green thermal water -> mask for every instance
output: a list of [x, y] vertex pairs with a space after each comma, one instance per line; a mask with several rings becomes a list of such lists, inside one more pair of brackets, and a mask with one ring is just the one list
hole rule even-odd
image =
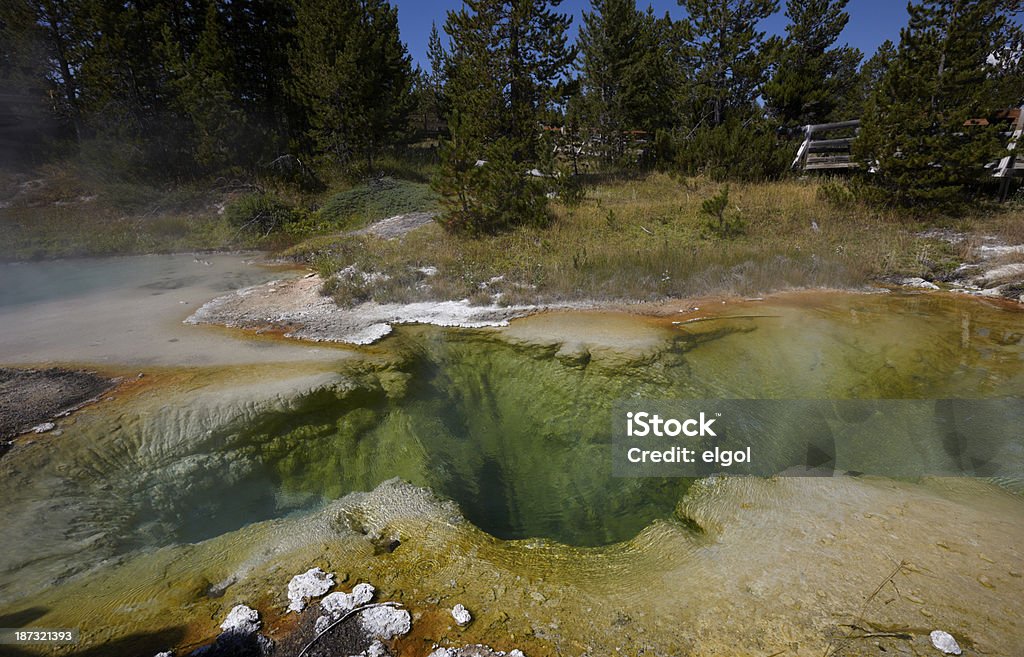
[[[628, 540], [656, 519], [670, 518], [691, 480], [616, 478], [611, 475], [610, 440], [613, 407], [622, 400], [745, 398], [803, 399], [915, 399], [1024, 397], [1024, 316], [1020, 311], [947, 295], [808, 295], [720, 307], [704, 321], [686, 324], [609, 316], [618, 328], [589, 343], [602, 318], [558, 315], [555, 330], [546, 340], [513, 339], [511, 331], [401, 327], [379, 345], [329, 363], [279, 365], [251, 371], [212, 367], [183, 384], [84, 412], [58, 436], [49, 436], [0, 460], [0, 497], [6, 501], [0, 532], [11, 540], [0, 560], [0, 601], [10, 602], [34, 589], [140, 550], [205, 540], [256, 522], [308, 511], [353, 491], [366, 490], [397, 476], [454, 500], [470, 521], [498, 538], [546, 538], [583, 547]], [[1018, 489], [1024, 456], [1019, 442], [993, 476]], [[291, 383], [312, 371], [316, 384]], [[639, 347], [631, 331], [646, 335]]]
[[[266, 414], [234, 432], [221, 455], [233, 477], [217, 481], [203, 468], [203, 484], [184, 486], [191, 494], [161, 497], [138, 515], [157, 532], [145, 540], [197, 541], [256, 520], [310, 507], [397, 476], [456, 500], [468, 519], [500, 539], [541, 537], [586, 547], [629, 539], [655, 519], [669, 517], [691, 480], [613, 478], [610, 455], [611, 411], [618, 401], [635, 399], [782, 398], [924, 398], [1020, 396], [1024, 391], [1024, 348], [1020, 314], [942, 297], [844, 296], [809, 307], [790, 303], [761, 306], [757, 317], [725, 318], [681, 328], [664, 328], [663, 344], [642, 354], [619, 351], [613, 346], [566, 358], [553, 346], [513, 344], [492, 332], [406, 327], [382, 346], [388, 358], [348, 369], [349, 386], [326, 389], [300, 397], [287, 411]], [[1014, 486], [1024, 458], [1012, 453], [999, 472]], [[881, 427], [874, 442], [861, 446], [865, 454], [884, 449], [888, 442]], [[943, 454], [938, 442], [918, 447], [926, 456]]]

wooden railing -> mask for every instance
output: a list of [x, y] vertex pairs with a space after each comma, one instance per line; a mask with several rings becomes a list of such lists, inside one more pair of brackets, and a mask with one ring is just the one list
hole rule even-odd
[[1007, 149], [1009, 153], [998, 162], [992, 177], [1001, 178], [1008, 178], [1015, 175], [1024, 175], [1024, 158], [1018, 157], [1018, 147], [1024, 134], [1024, 106], [1022, 106], [1017, 113], [1016, 121], [1014, 122]]
[[860, 119], [840, 122], [822, 124], [808, 125], [803, 128], [805, 137], [790, 168], [805, 170], [845, 170], [858, 167], [857, 163], [852, 159], [851, 146], [855, 136], [830, 139], [815, 138], [815, 136], [839, 130], [859, 130]]
[[[839, 171], [853, 169], [860, 165], [852, 158], [851, 147], [860, 126], [860, 119], [841, 122], [803, 126], [803, 130], [805, 137], [790, 168], [804, 171], [821, 170]], [[992, 176], [998, 178], [1005, 178], [1024, 175], [1024, 157], [1019, 156], [1020, 146], [1024, 147], [1024, 106], [1017, 110], [1008, 110], [1000, 113], [1000, 120], [1010, 120], [1010, 130], [1002, 133], [1007, 139], [1007, 155], [985, 167], [993, 171]], [[827, 133], [839, 130], [854, 130], [854, 136], [828, 139], [821, 136]], [[983, 123], [968, 122], [972, 125], [988, 125], [988, 121], [984, 119]]]

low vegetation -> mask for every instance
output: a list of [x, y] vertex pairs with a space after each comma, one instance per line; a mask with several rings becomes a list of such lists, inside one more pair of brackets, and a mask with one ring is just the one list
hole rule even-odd
[[[164, 188], [91, 179], [70, 167], [50, 167], [40, 179], [10, 176], [3, 184], [0, 259], [15, 260], [55, 257], [223, 249], [263, 249], [314, 267], [327, 280], [324, 291], [346, 306], [368, 300], [384, 302], [469, 298], [472, 302], [511, 304], [584, 300], [647, 300], [725, 293], [751, 295], [793, 287], [854, 287], [889, 276], [917, 276], [941, 280], [967, 259], [985, 234], [1016, 244], [1024, 242], [1024, 197], [999, 205], [979, 205], [967, 216], [920, 215], [865, 203], [846, 178], [808, 178], [722, 184], [706, 176], [688, 177], [664, 173], [592, 175], [550, 204], [551, 222], [545, 225], [524, 225], [496, 234], [467, 235], [445, 231], [439, 222], [391, 240], [354, 232], [367, 224], [400, 213], [437, 210], [439, 199], [419, 174], [407, 180], [386, 176], [359, 183], [339, 178], [317, 193], [300, 193], [291, 188], [219, 182], [213, 186]], [[954, 245], [931, 228], [967, 234], [968, 238]]]
[[881, 210], [858, 201], [844, 181], [804, 179], [769, 183], [734, 183], [727, 188], [705, 177], [676, 178], [665, 174], [606, 180], [589, 189], [585, 199], [576, 205], [553, 203], [554, 221], [547, 227], [524, 226], [496, 235], [468, 238], [431, 226], [392, 241], [368, 236], [319, 236], [287, 249], [286, 256], [311, 264], [329, 281], [324, 290], [344, 305], [372, 299], [383, 302], [468, 298], [475, 303], [511, 304], [583, 300], [651, 300], [725, 293], [748, 295], [792, 287], [851, 287], [889, 276], [919, 276], [939, 279], [948, 275], [968, 256], [969, 246], [925, 235], [930, 226], [957, 229], [976, 234], [1003, 234], [1009, 239], [1019, 238], [1020, 208], [1013, 205], [980, 209], [969, 219], [950, 220], [913, 216], [901, 210]]
[[[277, 252], [315, 235], [347, 232], [395, 214], [416, 211], [432, 211], [438, 207], [438, 197], [426, 182], [382, 176], [355, 184], [348, 178], [337, 178], [319, 192], [304, 192], [272, 180], [252, 183], [221, 179], [199, 183], [161, 186], [139, 180], [107, 179], [92, 175], [76, 161], [48, 165], [30, 174], [0, 173], [0, 261], [186, 251], [258, 249]], [[423, 170], [415, 160], [409, 167]], [[395, 171], [404, 171], [395, 163]]]

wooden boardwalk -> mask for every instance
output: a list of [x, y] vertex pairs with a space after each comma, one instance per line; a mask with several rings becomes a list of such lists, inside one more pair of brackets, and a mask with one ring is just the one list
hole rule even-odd
[[[790, 168], [806, 171], [819, 170], [829, 170], [834, 171], [854, 169], [859, 165], [852, 159], [851, 146], [860, 126], [860, 119], [846, 121], [833, 123], [808, 125], [803, 128], [805, 137]], [[852, 136], [828, 139], [819, 138], [824, 134], [837, 131], [853, 132]]]
[[[842, 172], [857, 168], [859, 164], [852, 158], [851, 146], [860, 128], [860, 119], [839, 122], [803, 126], [804, 138], [791, 165], [791, 169], [805, 171], [825, 171]], [[1007, 139], [1007, 154], [999, 160], [989, 164], [985, 167], [991, 170], [994, 178], [1007, 178], [1024, 175], [1024, 158], [1020, 155], [1024, 146], [1024, 107], [999, 113], [1001, 119], [1009, 123], [1009, 130], [1002, 133]], [[968, 123], [972, 125], [988, 125], [988, 120], [976, 120]], [[828, 133], [844, 132], [842, 137], [828, 138]]]
[[1019, 149], [1024, 133], [1024, 105], [1016, 111], [1016, 119], [1013, 126], [1007, 148], [1008, 154], [1001, 159], [995, 169], [992, 177], [1005, 178], [1016, 175], [1024, 175], [1024, 157], [1020, 157]]

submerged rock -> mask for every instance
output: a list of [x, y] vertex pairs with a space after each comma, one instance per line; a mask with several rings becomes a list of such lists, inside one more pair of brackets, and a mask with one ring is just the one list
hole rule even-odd
[[387, 657], [391, 654], [380, 640], [374, 640], [368, 648], [355, 657]]
[[318, 567], [315, 567], [302, 574], [293, 577], [288, 586], [289, 611], [301, 612], [309, 599], [323, 595], [334, 585], [334, 577], [333, 573], [327, 573]]
[[375, 639], [382, 640], [403, 636], [411, 630], [411, 617], [408, 611], [388, 606], [378, 606], [362, 611], [359, 615], [360, 626], [367, 635]]
[[232, 608], [224, 622], [220, 625], [221, 629], [224, 633], [232, 633], [246, 635], [250, 635], [256, 633], [260, 628], [261, 622], [257, 611], [245, 605], [237, 605]]
[[466, 626], [472, 621], [472, 617], [469, 611], [461, 604], [456, 604], [451, 611], [452, 616], [459, 626]]
[[367, 583], [360, 583], [355, 586], [350, 593], [338, 592], [331, 593], [322, 599], [320, 604], [323, 611], [335, 617], [339, 617], [344, 613], [371, 601], [375, 593], [375, 588]]
[[429, 657], [526, 657], [522, 651], [515, 649], [507, 652], [495, 650], [488, 646], [480, 644], [468, 645], [461, 648], [450, 648], [440, 647], [430, 653]]
[[952, 635], [944, 631], [938, 630], [930, 632], [930, 638], [933, 646], [945, 654], [959, 655], [963, 652]]

